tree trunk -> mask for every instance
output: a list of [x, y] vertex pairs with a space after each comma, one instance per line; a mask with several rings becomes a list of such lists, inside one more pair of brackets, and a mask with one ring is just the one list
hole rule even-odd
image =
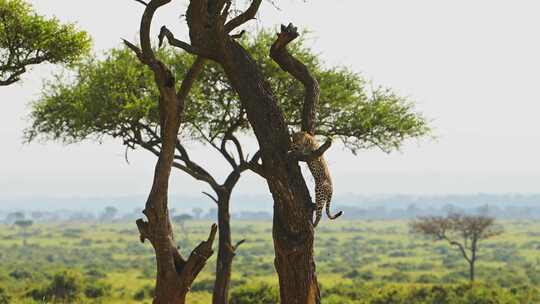
[[213, 294], [213, 304], [226, 304], [230, 302], [228, 300], [234, 252], [231, 238], [229, 204], [230, 204], [230, 192], [226, 191], [222, 191], [218, 196], [218, 222], [219, 232], [218, 255], [216, 267], [216, 275]]
[[475, 265], [477, 258], [477, 241], [476, 237], [475, 237], [472, 242], [471, 246], [472, 248], [471, 252], [470, 269], [470, 279], [471, 283], [473, 283], [475, 279]]
[[[231, 280], [232, 264], [237, 248], [246, 240], [242, 240], [233, 245], [232, 243], [230, 223], [230, 198], [233, 190], [239, 179], [242, 172], [247, 169], [245, 162], [240, 167], [236, 166], [233, 171], [229, 175], [223, 185], [214, 189], [218, 197], [216, 202], [218, 206], [219, 243], [218, 258], [216, 268], [216, 277], [213, 295], [213, 304], [225, 304], [229, 303], [229, 292]], [[254, 157], [254, 160], [259, 158]]]
[[229, 41], [225, 49], [224, 60], [220, 62], [233, 86], [239, 95], [259, 143], [266, 179], [274, 201], [273, 233], [275, 253], [275, 266], [279, 276], [281, 303], [309, 304], [320, 302], [320, 295], [313, 256], [313, 246], [314, 234], [312, 222], [311, 198], [297, 162], [290, 160], [288, 156], [289, 144], [289, 135], [282, 113], [279, 108], [268, 83], [251, 57], [240, 45], [233, 41]]
[[470, 268], [469, 266], [469, 274], [470, 282], [473, 283], [475, 279], [475, 262], [474, 260], [469, 263]]
[[154, 304], [184, 304], [192, 283], [212, 254], [212, 246], [218, 226], [213, 225], [208, 239], [200, 243], [192, 252], [187, 260], [182, 257], [176, 245], [168, 210], [168, 189], [171, 170], [174, 160], [178, 132], [181, 124], [186, 99], [196, 78], [200, 73], [204, 65], [204, 59], [199, 56], [187, 73], [178, 91], [176, 91], [176, 81], [171, 71], [160, 61], [156, 58], [151, 46], [150, 37], [150, 29], [153, 17], [157, 9], [171, 1], [172, 0], [153, 0], [148, 2], [141, 20], [140, 33], [140, 48], [129, 42], [124, 41], [129, 48], [134, 51], [140, 61], [152, 70], [160, 95], [159, 104], [161, 148], [155, 169], [153, 184], [143, 212], [147, 216], [147, 221], [140, 219], [136, 221], [140, 234], [141, 243], [148, 239], [155, 250], [157, 266], [157, 273]]
[[470, 268], [470, 282], [473, 283], [475, 279], [475, 265], [477, 258], [477, 251], [478, 239], [477, 235], [474, 235], [472, 240], [471, 243], [471, 249]]

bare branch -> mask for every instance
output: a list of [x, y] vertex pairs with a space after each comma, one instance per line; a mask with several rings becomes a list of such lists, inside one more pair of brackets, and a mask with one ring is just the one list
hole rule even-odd
[[249, 21], [255, 18], [256, 13], [257, 13], [262, 2], [262, 0], [253, 0], [251, 4], [245, 12], [234, 18], [232, 20], [225, 24], [225, 28], [224, 29], [227, 34], [229, 33], [236, 28]]
[[450, 239], [448, 237], [444, 236], [444, 239], [448, 241], [449, 243], [450, 244], [458, 248], [467, 262], [471, 263], [471, 260], [467, 254], [465, 246], [458, 242]]
[[155, 60], [155, 56], [151, 46], [150, 31], [152, 20], [157, 9], [171, 2], [173, 0], [151, 0], [147, 5], [142, 17], [141, 21], [140, 30], [140, 42], [143, 56], [146, 62], [151, 62]]
[[261, 164], [259, 164], [259, 161], [261, 157], [261, 153], [259, 149], [251, 159], [249, 162], [244, 161], [240, 164], [239, 169], [240, 173], [246, 170], [250, 170], [263, 178], [266, 178], [265, 170]]
[[225, 135], [221, 142], [221, 145], [219, 150], [225, 159], [227, 160], [234, 170], [235, 170], [238, 168], [238, 164], [227, 150], [226, 147], [227, 140], [227, 136]]
[[135, 53], [137, 57], [142, 63], [146, 63], [142, 53], [141, 49], [127, 40], [126, 39], [122, 39], [125, 45], [129, 48]]
[[145, 7], [149, 5], [145, 2], [141, 0], [133, 0], [135, 1], [145, 6]]
[[202, 193], [207, 196], [213, 201], [217, 204], [219, 204], [219, 202], [217, 198], [216, 198], [212, 195], [208, 193], [203, 191]]
[[136, 222], [140, 235], [140, 239], [141, 243], [144, 243], [145, 239], [148, 239], [151, 243], [152, 241], [151, 236], [149, 223], [144, 221], [143, 219], [138, 219]]
[[271, 48], [270, 53], [271, 58], [285, 71], [292, 75], [296, 79], [302, 83], [305, 89], [304, 103], [302, 115], [302, 130], [313, 135], [315, 134], [315, 128], [317, 111], [317, 107], [319, 103], [320, 91], [319, 84], [315, 77], [310, 72], [306, 65], [301, 62], [290, 54], [287, 49], [287, 45], [299, 36], [297, 29], [291, 22], [288, 26], [281, 25], [281, 31]]
[[128, 165], [130, 165], [129, 159], [128, 156], [128, 152], [130, 147], [128, 146], [127, 145], [125, 151], [124, 156], [125, 160]]
[[208, 184], [213, 188], [215, 188], [219, 187], [218, 183], [215, 180], [208, 172], [198, 165], [190, 161], [185, 163], [187, 164], [183, 165], [177, 162], [173, 162], [172, 166], [183, 171], [191, 176], [197, 180], [206, 182]]
[[204, 67], [205, 63], [205, 59], [199, 55], [186, 74], [178, 92], [177, 93], [177, 99], [183, 101], [186, 99], [195, 81], [202, 71]]
[[229, 36], [233, 39], [239, 39], [245, 34], [245, 30], [240, 31], [242, 32], [235, 34]]
[[200, 243], [192, 252], [185, 264], [182, 270], [181, 276], [183, 279], [181, 282], [180, 290], [188, 290], [192, 283], [204, 266], [213, 253], [212, 246], [213, 242], [214, 242], [217, 230], [217, 225], [213, 223], [208, 239]]
[[243, 239], [239, 241], [233, 246], [233, 251], [236, 251], [240, 245], [241, 245], [247, 241], [244, 239]]
[[163, 43], [164, 38], [168, 38], [167, 39], [170, 45], [180, 48], [191, 54], [198, 55], [199, 55], [199, 51], [194, 47], [188, 43], [182, 41], [175, 38], [172, 32], [165, 27], [167, 26], [162, 26], [158, 37], [159, 39], [159, 47], [161, 47]]

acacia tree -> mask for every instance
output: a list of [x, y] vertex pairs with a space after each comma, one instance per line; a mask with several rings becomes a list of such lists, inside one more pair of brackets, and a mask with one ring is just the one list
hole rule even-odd
[[186, 296], [194, 280], [204, 266], [206, 262], [213, 253], [212, 246], [218, 226], [213, 225], [208, 239], [200, 243], [192, 252], [188, 259], [183, 258], [176, 245], [168, 209], [168, 190], [170, 175], [177, 143], [177, 137], [184, 113], [186, 100], [195, 81], [203, 68], [205, 59], [199, 55], [195, 60], [187, 72], [178, 90], [176, 88], [176, 78], [168, 67], [156, 57], [151, 45], [150, 34], [151, 23], [156, 11], [162, 4], [157, 0], [147, 4], [142, 17], [140, 27], [140, 48], [125, 39], [124, 42], [136, 55], [141, 63], [145, 65], [152, 71], [155, 83], [159, 92], [158, 111], [161, 142], [152, 187], [143, 212], [148, 220], [141, 219], [137, 220], [137, 226], [139, 230], [141, 243], [148, 239], [155, 250], [157, 266], [157, 276], [154, 303], [185, 303]]
[[71, 64], [75, 62], [90, 49], [90, 39], [86, 32], [80, 31], [72, 24], [61, 24], [56, 18], [48, 19], [33, 12], [32, 7], [22, 0], [0, 0], [0, 86], [7, 86], [20, 80], [21, 75], [27, 71], [28, 67], [45, 62], [54, 63]]
[[[234, 90], [238, 93], [240, 101], [259, 144], [263, 172], [274, 201], [273, 235], [275, 254], [275, 265], [279, 278], [281, 303], [320, 303], [320, 292], [316, 274], [313, 252], [314, 231], [312, 221], [313, 211], [311, 198], [298, 163], [302, 159], [289, 153], [291, 142], [283, 110], [279, 106], [271, 85], [258, 64], [240, 43], [235, 40], [236, 34], [232, 34], [237, 28], [254, 18], [263, 0], [253, 0], [248, 8], [238, 15], [230, 18], [231, 1], [223, 0], [190, 0], [186, 12], [186, 19], [189, 30], [190, 43], [177, 40], [167, 28], [163, 27], [161, 32], [168, 40], [171, 45], [181, 48], [190, 53], [210, 59], [218, 63], [223, 69]], [[288, 44], [297, 38], [298, 34], [294, 26], [283, 26], [270, 50], [271, 58], [293, 77], [303, 84], [305, 92], [301, 123], [301, 130], [315, 135], [317, 121], [316, 117], [320, 94], [318, 81], [303, 63], [291, 55], [287, 49]], [[320, 156], [330, 145], [326, 144], [322, 148], [302, 158], [305, 160], [316, 155]], [[164, 5], [170, 1], [158, 1], [158, 5]]]
[[[34, 124], [25, 132], [27, 140], [39, 138], [64, 141], [68, 143], [107, 136], [120, 138], [128, 148], [141, 147], [159, 156], [161, 141], [156, 114], [157, 110], [158, 91], [149, 72], [134, 63], [134, 55], [127, 49], [115, 49], [103, 60], [90, 59], [77, 65], [74, 80], [70, 81], [59, 76], [45, 87], [43, 97], [34, 104], [31, 118]], [[216, 276], [213, 299], [213, 303], [227, 303], [233, 256], [240, 242], [233, 244], [230, 229], [229, 207], [231, 194], [243, 171], [250, 169], [262, 175], [256, 151], [250, 159], [237, 135], [246, 134], [249, 130], [245, 115], [237, 96], [219, 65], [209, 61], [192, 89], [177, 140], [174, 167], [205, 183], [213, 190], [214, 195], [207, 193], [218, 206], [219, 240]], [[321, 109], [316, 133], [335, 137], [353, 152], [358, 149], [376, 146], [386, 151], [396, 148], [406, 139], [424, 135], [427, 131], [425, 121], [420, 115], [415, 113], [411, 103], [386, 89], [366, 90], [366, 82], [358, 75], [346, 69], [325, 67], [310, 50], [300, 40], [291, 47], [291, 53], [303, 60], [321, 83]], [[253, 39], [242, 39], [242, 43], [261, 65], [279, 94], [287, 97], [282, 104], [287, 124], [290, 128], [298, 128], [304, 96], [302, 85], [292, 78], [267, 56], [267, 46], [272, 43], [273, 35], [263, 31]], [[205, 166], [189, 157], [189, 149], [184, 145], [184, 141], [197, 141], [211, 147], [220, 153], [232, 170], [220, 184]], [[160, 49], [156, 55], [175, 71], [176, 77], [180, 77], [189, 67], [192, 61], [188, 53]]]
[[421, 217], [411, 222], [411, 228], [414, 233], [419, 233], [431, 237], [436, 241], [445, 241], [459, 250], [463, 257], [469, 265], [469, 278], [472, 283], [475, 279], [475, 264], [478, 258], [479, 242], [502, 233], [502, 229], [495, 225], [495, 218], [486, 216], [467, 215], [454, 213], [444, 217], [435, 216], [429, 217]]

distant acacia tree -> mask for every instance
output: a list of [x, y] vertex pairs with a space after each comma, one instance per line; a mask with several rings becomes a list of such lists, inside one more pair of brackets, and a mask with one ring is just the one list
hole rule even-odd
[[17, 221], [25, 220], [25, 214], [22, 212], [18, 211], [16, 212], [8, 213], [5, 219], [5, 222], [8, 224], [12, 224], [16, 222]]
[[100, 217], [100, 220], [103, 221], [112, 221], [118, 214], [118, 209], [115, 207], [111, 206], [107, 206], [104, 210]]
[[86, 32], [80, 31], [72, 24], [61, 24], [56, 18], [48, 19], [33, 12], [31, 6], [22, 0], [0, 0], [0, 86], [7, 86], [20, 80], [21, 75], [27, 71], [28, 67], [45, 62], [53, 63], [72, 64], [90, 50], [90, 39]]
[[22, 229], [23, 244], [26, 244], [26, 239], [28, 235], [27, 230], [28, 232], [28, 228], [29, 228], [33, 225], [33, 221], [31, 220], [26, 220], [22, 219], [24, 220], [18, 220], [14, 222], [14, 225]]
[[425, 235], [431, 237], [436, 241], [445, 241], [458, 249], [469, 265], [469, 278], [472, 283], [475, 279], [475, 264], [478, 258], [479, 242], [502, 233], [501, 227], [495, 225], [495, 221], [494, 217], [471, 215], [458, 214], [457, 213], [442, 217], [435, 216], [429, 217], [421, 217], [411, 222], [411, 227], [413, 232]]
[[17, 220], [19, 221], [15, 221], [14, 225], [19, 227], [23, 229], [26, 229], [33, 225], [33, 221], [31, 220]]

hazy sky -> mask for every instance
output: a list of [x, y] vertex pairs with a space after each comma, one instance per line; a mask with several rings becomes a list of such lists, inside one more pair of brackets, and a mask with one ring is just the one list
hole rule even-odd
[[[408, 143], [400, 152], [388, 155], [378, 151], [365, 151], [355, 157], [335, 145], [327, 155], [335, 182], [335, 193], [419, 193], [540, 192], [540, 119], [540, 94], [538, 83], [540, 77], [539, 2], [532, 0], [467, 0], [442, 1], [424, 0], [392, 1], [384, 0], [284, 1], [278, 11], [266, 2], [262, 6], [258, 26], [274, 27], [282, 23], [293, 22], [302, 29], [312, 29], [309, 43], [328, 64], [348, 66], [379, 85], [389, 86], [416, 101], [418, 110], [431, 119], [438, 139]], [[0, 198], [27, 196], [103, 196], [147, 193], [150, 187], [155, 158], [144, 151], [130, 152], [130, 164], [125, 164], [121, 142], [108, 141], [101, 145], [91, 142], [69, 146], [53, 143], [23, 145], [21, 141], [22, 131], [27, 125], [28, 103], [38, 97], [42, 80], [50, 75], [51, 67], [39, 67], [26, 74], [22, 83], [9, 87], [0, 87]], [[100, 52], [119, 45], [121, 37], [135, 41], [143, 6], [131, 0], [95, 1], [51, 0], [31, 0], [38, 12], [76, 23], [93, 36], [95, 51]], [[179, 17], [185, 10], [185, 1], [175, 2], [161, 9], [154, 24], [154, 31], [165, 23], [179, 36], [186, 36], [186, 29]], [[182, 174], [174, 174], [172, 192], [179, 194], [198, 194], [205, 187]], [[266, 185], [255, 176], [245, 175], [236, 193], [266, 193]], [[228, 169], [218, 156], [207, 152], [205, 148], [193, 146], [198, 159], [207, 160], [219, 175]]]

